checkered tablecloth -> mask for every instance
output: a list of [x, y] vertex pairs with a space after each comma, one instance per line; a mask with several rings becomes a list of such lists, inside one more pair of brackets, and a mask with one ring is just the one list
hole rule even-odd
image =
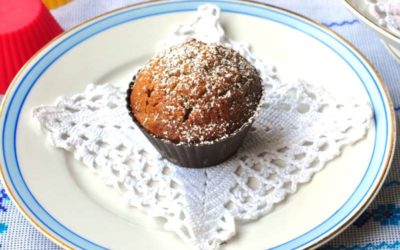
[[[343, 36], [357, 47], [372, 63], [380, 73], [388, 87], [394, 102], [396, 112], [400, 110], [400, 63], [390, 55], [376, 35], [350, 13], [339, 0], [270, 0], [265, 2], [298, 12], [332, 29]], [[322, 248], [327, 249], [400, 249], [400, 170], [399, 153], [396, 152], [392, 168], [386, 181], [377, 198], [361, 217], [343, 233]], [[12, 203], [2, 185], [0, 183], [0, 241], [1, 249], [60, 249], [57, 246], [39, 232], [23, 217]], [[73, 0], [63, 6], [53, 9], [52, 13], [65, 30], [87, 19], [106, 11], [138, 2], [134, 0]]]

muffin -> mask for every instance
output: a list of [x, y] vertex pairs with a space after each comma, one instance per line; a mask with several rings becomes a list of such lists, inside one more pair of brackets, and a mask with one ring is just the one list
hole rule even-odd
[[162, 155], [177, 164], [188, 167], [204, 167], [217, 164], [224, 160], [236, 151], [251, 125], [262, 95], [262, 88], [261, 79], [255, 67], [237, 52], [220, 44], [208, 44], [192, 39], [163, 51], [151, 59], [136, 75], [131, 83], [127, 96], [128, 106], [132, 118]]

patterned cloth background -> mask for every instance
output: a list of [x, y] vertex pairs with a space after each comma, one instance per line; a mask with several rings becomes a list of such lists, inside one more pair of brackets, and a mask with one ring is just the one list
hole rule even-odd
[[[264, 2], [283, 7], [304, 15], [332, 29], [354, 44], [372, 63], [380, 73], [387, 85], [392, 96], [396, 112], [400, 112], [400, 63], [389, 54], [375, 34], [359, 21], [347, 10], [339, 0], [324, 1], [318, 0], [304, 0], [300, 1], [286, 0], [269, 0]], [[400, 168], [399, 153], [396, 152], [391, 171], [381, 191], [376, 199], [357, 221], [339, 236], [327, 244], [321, 249], [400, 249]], [[2, 185], [0, 183], [0, 241], [1, 249], [60, 249], [33, 227], [18, 211], [12, 203]], [[115, 8], [138, 2], [137, 0], [116, 0], [112, 1], [106, 0], [67, 0], [65, 5], [52, 9], [52, 13], [65, 30], [89, 18]]]

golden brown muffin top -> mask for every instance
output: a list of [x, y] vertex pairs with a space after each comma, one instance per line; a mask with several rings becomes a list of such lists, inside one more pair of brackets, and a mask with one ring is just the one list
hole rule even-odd
[[238, 53], [232, 49], [218, 44], [206, 44], [196, 40], [192, 39], [165, 50], [153, 57], [138, 73], [135, 77], [130, 98], [132, 113], [138, 122], [148, 131], [157, 137], [169, 140], [176, 143], [198, 143], [212, 141], [231, 134], [243, 126], [254, 114], [262, 95], [261, 79], [254, 66]]

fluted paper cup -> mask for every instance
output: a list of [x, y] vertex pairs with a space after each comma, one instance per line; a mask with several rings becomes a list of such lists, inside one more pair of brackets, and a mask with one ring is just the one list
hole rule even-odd
[[248, 132], [254, 120], [254, 116], [245, 124], [235, 132], [225, 137], [213, 141], [195, 144], [189, 143], [176, 143], [163, 139], [157, 137], [147, 131], [136, 119], [132, 112], [130, 101], [131, 94], [135, 79], [134, 77], [128, 88], [126, 102], [128, 111], [133, 121], [146, 137], [162, 156], [173, 163], [182, 167], [195, 168], [203, 168], [213, 166], [223, 162], [236, 153], [241, 144]]

